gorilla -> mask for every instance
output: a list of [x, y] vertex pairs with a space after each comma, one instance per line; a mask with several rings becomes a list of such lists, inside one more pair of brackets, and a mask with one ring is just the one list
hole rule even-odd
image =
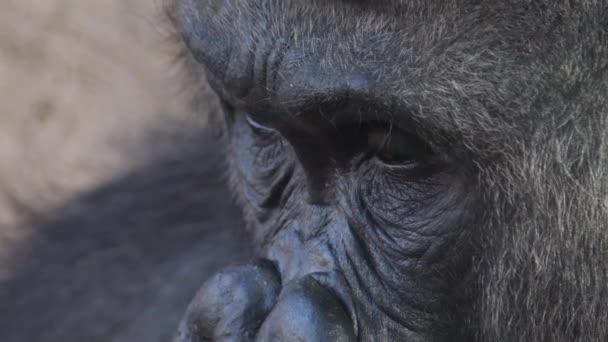
[[[0, 257], [0, 340], [10, 342], [108, 341], [113, 342], [166, 341], [187, 342], [210, 341], [442, 341], [485, 342], [502, 341], [583, 342], [608, 341], [608, 59], [608, 2], [595, 0], [169, 0], [166, 7], [194, 97], [211, 116], [213, 136], [196, 130], [170, 133], [179, 139], [176, 150], [152, 156], [150, 163], [57, 209], [53, 218], [33, 218], [28, 238], [9, 259]], [[208, 87], [213, 88], [218, 104], [208, 104]]]
[[255, 258], [240, 266], [230, 266], [205, 282], [189, 306], [175, 340], [179, 341], [608, 341], [608, 63], [608, 2], [593, 0], [367, 0], [175, 0], [167, 6], [184, 51], [184, 64], [194, 80], [207, 80], [222, 102], [216, 118], [227, 160], [230, 185], [243, 211]]

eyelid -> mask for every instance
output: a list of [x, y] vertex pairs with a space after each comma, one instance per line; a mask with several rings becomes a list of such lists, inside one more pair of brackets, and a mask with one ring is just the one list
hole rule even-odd
[[374, 162], [378, 164], [387, 169], [398, 171], [401, 170], [411, 170], [416, 168], [420, 166], [422, 162], [414, 160], [409, 160], [398, 163], [393, 163], [387, 162], [383, 160], [376, 154], [373, 158], [374, 158]]
[[257, 129], [269, 132], [275, 132], [276, 130], [271, 127], [262, 124], [256, 120], [249, 114], [245, 113], [245, 118], [248, 124], [254, 128]]
[[[377, 147], [369, 151], [374, 164], [389, 172], [418, 178], [430, 174], [436, 173], [437, 170], [441, 168], [442, 163], [441, 155], [436, 154], [432, 147], [419, 137], [408, 132], [389, 127], [391, 134], [388, 134], [384, 131], [388, 128], [380, 126], [374, 129], [370, 130], [368, 138], [375, 135], [375, 143], [372, 142], [370, 147]], [[392, 143], [401, 143], [408, 147], [408, 150], [403, 152], [411, 158], [400, 158], [394, 161], [383, 159], [382, 154], [384, 148], [391, 148], [391, 139], [398, 139]]]

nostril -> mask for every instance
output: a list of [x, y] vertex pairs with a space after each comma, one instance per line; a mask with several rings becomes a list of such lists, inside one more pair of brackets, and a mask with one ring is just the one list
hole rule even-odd
[[254, 264], [229, 268], [219, 273], [205, 283], [190, 305], [178, 331], [178, 335], [174, 341], [178, 342], [217, 341], [252, 341], [258, 329], [276, 302], [280, 289], [280, 279], [274, 266], [269, 261], [260, 261]]
[[310, 275], [285, 288], [278, 302], [266, 319], [259, 332], [257, 341], [333, 341], [344, 342], [356, 340], [352, 322], [344, 306], [336, 296], [328, 289], [323, 286]]

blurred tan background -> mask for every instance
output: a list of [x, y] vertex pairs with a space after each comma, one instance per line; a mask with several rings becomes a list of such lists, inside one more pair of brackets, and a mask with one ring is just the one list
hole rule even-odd
[[196, 95], [202, 110], [194, 112], [183, 89], [192, 92], [182, 81], [181, 70], [173, 59], [177, 52], [162, 10], [162, 0], [0, 0], [0, 342], [46, 341], [169, 342], [191, 297], [207, 277], [221, 266], [247, 256], [248, 250], [236, 231], [243, 224], [220, 179], [219, 161], [210, 156], [219, 154], [214, 141], [204, 134], [206, 107], [213, 97], [202, 88]]
[[151, 143], [145, 137], [148, 131], [172, 124], [179, 124], [186, 117], [192, 125], [192, 116], [184, 105], [187, 101], [180, 95], [177, 68], [172, 62], [173, 46], [168, 43], [169, 31], [163, 17], [161, 0], [2, 0], [0, 4], [0, 228], [0, 245], [9, 246], [28, 235], [25, 220], [49, 212], [56, 206], [78, 193], [90, 189], [141, 161], [141, 145]]

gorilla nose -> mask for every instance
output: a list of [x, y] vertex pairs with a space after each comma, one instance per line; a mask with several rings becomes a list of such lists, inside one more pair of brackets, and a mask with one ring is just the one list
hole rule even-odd
[[320, 284], [310, 275], [284, 289], [279, 301], [263, 324], [258, 335], [257, 341], [296, 341], [300, 342], [315, 341], [335, 341], [340, 342], [355, 341], [355, 336], [351, 320], [341, 302], [327, 289]]
[[300, 342], [315, 341], [356, 341], [352, 322], [345, 307], [332, 292], [309, 275], [294, 281], [281, 290], [280, 279], [271, 262], [261, 261], [254, 264], [230, 268], [219, 273], [204, 284], [191, 303], [181, 324], [174, 342], [195, 342], [210, 341], [237, 342], [260, 341], [296, 341]]

